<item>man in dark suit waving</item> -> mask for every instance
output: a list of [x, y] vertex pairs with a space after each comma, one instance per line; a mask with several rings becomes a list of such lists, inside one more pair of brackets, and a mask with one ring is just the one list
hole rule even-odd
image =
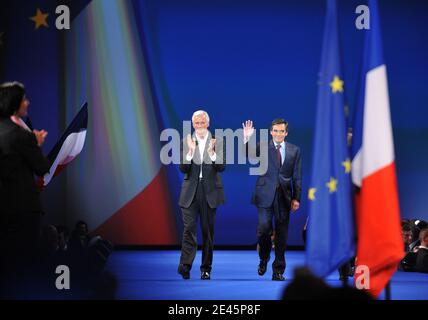
[[224, 203], [224, 194], [222, 181], [219, 173], [225, 170], [223, 145], [222, 141], [216, 141], [208, 130], [210, 118], [206, 111], [200, 110], [194, 113], [192, 117], [192, 124], [195, 131], [193, 137], [188, 135], [182, 149], [181, 156], [180, 170], [184, 173], [184, 177], [179, 200], [179, 204], [181, 208], [184, 228], [183, 232], [180, 262], [178, 271], [184, 279], [189, 279], [191, 269], [197, 250], [196, 223], [198, 215], [200, 215], [200, 223], [203, 236], [202, 253], [202, 262], [200, 268], [202, 280], [209, 280], [212, 266], [213, 254], [213, 249], [214, 229], [216, 210], [218, 206]]
[[[265, 173], [259, 176], [256, 182], [256, 187], [252, 199], [252, 203], [256, 205], [258, 209], [258, 225], [257, 230], [260, 262], [258, 269], [258, 275], [265, 275], [267, 264], [270, 258], [272, 226], [273, 218], [275, 222], [275, 259], [272, 265], [273, 274], [271, 280], [283, 281], [286, 264], [285, 259], [285, 252], [288, 229], [290, 211], [295, 211], [299, 209], [301, 192], [301, 156], [299, 147], [284, 140], [288, 134], [288, 123], [283, 119], [274, 119], [271, 125], [270, 131], [272, 139], [267, 146], [261, 147], [259, 142], [255, 151], [259, 156], [267, 159], [267, 169]], [[252, 121], [248, 120], [243, 124], [244, 136], [244, 143], [248, 142], [253, 134], [254, 130]], [[268, 153], [265, 155], [259, 155], [264, 149]]]

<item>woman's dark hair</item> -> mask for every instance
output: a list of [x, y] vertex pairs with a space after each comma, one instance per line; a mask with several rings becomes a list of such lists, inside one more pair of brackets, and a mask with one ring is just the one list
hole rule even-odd
[[21, 103], [25, 96], [25, 87], [21, 83], [17, 82], [7, 82], [9, 83], [4, 83], [0, 85], [0, 118], [7, 118], [13, 115], [20, 107]]

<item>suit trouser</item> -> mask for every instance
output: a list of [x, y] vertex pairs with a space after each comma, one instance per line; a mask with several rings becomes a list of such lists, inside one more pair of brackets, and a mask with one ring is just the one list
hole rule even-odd
[[272, 244], [271, 239], [272, 229], [272, 222], [274, 219], [275, 225], [275, 237], [274, 241], [275, 249], [275, 259], [272, 265], [273, 272], [283, 274], [286, 266], [285, 253], [288, 230], [289, 218], [289, 212], [286, 207], [284, 197], [281, 190], [277, 188], [272, 206], [268, 208], [258, 208], [258, 223], [257, 232], [259, 248], [259, 254], [260, 260], [267, 261], [270, 259], [270, 255]]
[[205, 271], [210, 272], [212, 267], [214, 239], [214, 226], [215, 222], [216, 208], [210, 208], [206, 200], [206, 199], [203, 181], [199, 181], [197, 187], [195, 196], [189, 208], [181, 208], [184, 228], [183, 232], [180, 264], [187, 265], [191, 269], [197, 250], [197, 238], [196, 234], [197, 230], [196, 221], [197, 223], [198, 212], [200, 215], [200, 224], [203, 238], [202, 251], [202, 261], [200, 269], [203, 273]]

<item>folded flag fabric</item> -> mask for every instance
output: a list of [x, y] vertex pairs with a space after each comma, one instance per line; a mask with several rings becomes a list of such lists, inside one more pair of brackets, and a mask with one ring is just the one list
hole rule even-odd
[[57, 143], [49, 153], [47, 158], [51, 161], [52, 165], [48, 173], [39, 181], [39, 185], [45, 186], [56, 176], [73, 160], [79, 155], [83, 148], [86, 136], [88, 117], [87, 103], [84, 103], [80, 110]]

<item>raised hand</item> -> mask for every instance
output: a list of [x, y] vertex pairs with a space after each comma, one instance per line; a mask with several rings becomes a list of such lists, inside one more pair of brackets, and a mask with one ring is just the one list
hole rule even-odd
[[246, 120], [244, 125], [244, 123], [242, 123], [243, 129], [244, 141], [247, 142], [251, 137], [254, 133], [254, 131], [253, 122], [250, 120]]

